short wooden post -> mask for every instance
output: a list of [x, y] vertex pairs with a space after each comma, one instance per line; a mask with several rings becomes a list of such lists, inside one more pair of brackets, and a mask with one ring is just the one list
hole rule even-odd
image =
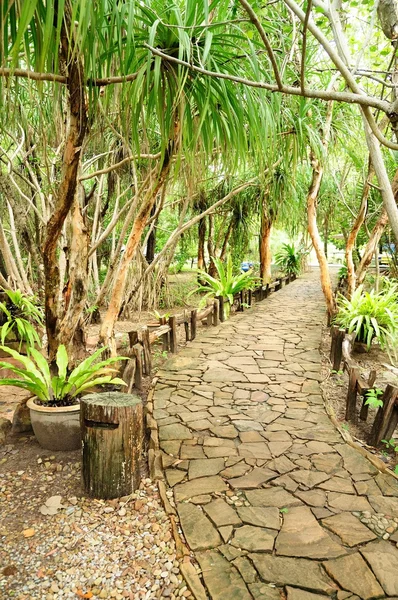
[[191, 310], [191, 333], [190, 338], [192, 342], [196, 337], [197, 321], [197, 309], [193, 309], [195, 310]]
[[147, 376], [151, 376], [152, 365], [151, 348], [149, 334], [149, 330], [147, 326], [143, 326], [141, 331], [144, 356], [145, 368], [145, 373]]
[[370, 443], [377, 446], [382, 439], [387, 439], [391, 438], [398, 422], [398, 411], [395, 405], [398, 395], [398, 389], [388, 384], [381, 399], [384, 405], [380, 407], [376, 415], [370, 438]]
[[134, 376], [134, 382], [135, 386], [138, 390], [142, 390], [143, 374], [143, 349], [140, 344], [136, 344], [133, 348], [133, 352], [135, 357], [136, 366]]
[[252, 298], [253, 298], [252, 294], [252, 290], [250, 288], [248, 291], [248, 306], [251, 307], [252, 305]]
[[219, 309], [220, 321], [223, 322], [225, 321], [224, 301], [224, 299], [222, 296], [218, 296], [217, 299], [219, 303]]
[[207, 327], [211, 327], [213, 323], [213, 315], [214, 309], [213, 302], [212, 300], [208, 300], [207, 303], [207, 308], [211, 308], [209, 307], [212, 306], [212, 308], [211, 312], [209, 312], [206, 318], [206, 323]]
[[244, 292], [242, 289], [239, 295], [239, 302], [238, 311], [244, 312]]
[[335, 337], [335, 342], [333, 362], [333, 370], [337, 372], [340, 370], [341, 363], [342, 359], [342, 346], [344, 339], [346, 331], [342, 328], [337, 330]]
[[142, 401], [138, 396], [116, 392], [107, 392], [84, 396], [80, 403], [81, 410], [80, 414], [82, 437], [82, 471], [84, 487], [89, 496], [104, 499], [110, 499], [128, 495], [132, 493], [140, 486], [140, 466], [142, 451], [144, 431], [143, 426], [143, 406]]
[[219, 325], [219, 303], [218, 299], [214, 299], [213, 302], [213, 326], [215, 326]]
[[177, 321], [176, 316], [170, 316], [169, 318], [170, 334], [170, 351], [173, 353], [177, 353], [178, 351], [177, 328]]
[[265, 289], [265, 294], [264, 298], [268, 298], [268, 297], [270, 294], [270, 288], [269, 283], [267, 283]]
[[[166, 333], [161, 336], [162, 338], [162, 350], [167, 352], [169, 349], [169, 333]], [[164, 325], [168, 323], [166, 323], [166, 318], [164, 317], [162, 317], [159, 319], [160, 325]]]
[[275, 291], [279, 291], [281, 289], [282, 285], [282, 280], [280, 279], [278, 279], [275, 286]]
[[331, 344], [330, 351], [330, 355], [329, 357], [332, 364], [334, 363], [334, 357], [336, 341], [336, 336], [338, 328], [337, 326], [333, 326], [330, 328]]
[[186, 310], [184, 310], [184, 325], [186, 342], [188, 342], [190, 339], [189, 326], [189, 320], [188, 311]]
[[356, 407], [357, 395], [357, 380], [359, 376], [359, 369], [355, 368], [352, 368], [349, 373], [349, 381], [347, 397], [346, 406], [346, 412], [345, 417], [347, 421], [351, 421], [355, 424], [357, 421]]

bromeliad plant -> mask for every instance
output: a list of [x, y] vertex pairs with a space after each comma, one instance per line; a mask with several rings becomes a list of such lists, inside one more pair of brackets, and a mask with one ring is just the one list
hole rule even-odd
[[19, 290], [4, 290], [8, 298], [6, 302], [0, 302], [0, 313], [5, 321], [0, 328], [0, 336], [1, 344], [4, 345], [7, 340], [14, 335], [19, 344], [19, 351], [24, 342], [30, 347], [36, 345], [41, 346], [40, 339], [36, 329], [43, 327], [43, 313], [40, 307], [38, 307], [33, 297], [28, 297]]
[[214, 257], [214, 263], [218, 274], [218, 278], [213, 277], [204, 271], [198, 270], [198, 274], [200, 279], [203, 283], [189, 294], [189, 296], [195, 293], [202, 292], [206, 292], [201, 302], [202, 306], [206, 302], [207, 298], [220, 296], [229, 301], [231, 307], [233, 303], [233, 298], [235, 294], [247, 289], [251, 289], [255, 287], [257, 280], [250, 271], [234, 275], [231, 255], [227, 258], [226, 267], [220, 259]]
[[337, 298], [338, 312], [334, 322], [347, 329], [350, 334], [355, 332], [357, 341], [366, 344], [369, 351], [373, 339], [377, 339], [382, 349], [386, 350], [391, 360], [397, 360], [398, 322], [398, 285], [390, 285], [378, 293], [374, 290], [365, 293], [363, 286], [359, 286], [352, 296], [350, 300], [341, 295]]
[[96, 361], [106, 349], [104, 348], [98, 350], [81, 362], [78, 366], [68, 373], [68, 356], [65, 346], [61, 345], [58, 349], [56, 357], [57, 375], [52, 376], [49, 366], [46, 360], [38, 350], [32, 347], [30, 351], [30, 357], [24, 356], [9, 348], [0, 345], [0, 349], [6, 352], [13, 358], [20, 362], [24, 369], [7, 362], [0, 362], [0, 369], [7, 369], [12, 371], [17, 378], [6, 378], [0, 380], [0, 385], [10, 385], [22, 388], [32, 393], [43, 404], [50, 406], [69, 406], [77, 403], [77, 399], [89, 388], [105, 384], [126, 385], [122, 379], [112, 376], [118, 371], [111, 366], [121, 360], [128, 360], [127, 357], [113, 357], [97, 362]]

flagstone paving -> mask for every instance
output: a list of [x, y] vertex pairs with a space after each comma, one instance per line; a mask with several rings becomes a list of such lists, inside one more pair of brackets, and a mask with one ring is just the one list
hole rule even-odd
[[208, 597], [214, 600], [278, 599], [308, 600], [328, 597], [339, 600], [398, 598], [398, 484], [393, 477], [380, 473], [368, 460], [344, 442], [325, 412], [320, 386], [320, 357], [321, 327], [325, 314], [318, 274], [315, 270], [300, 278], [253, 308], [202, 334], [178, 355], [168, 360], [160, 374], [154, 395], [154, 417], [158, 423], [163, 466], [183, 533], [200, 566]]

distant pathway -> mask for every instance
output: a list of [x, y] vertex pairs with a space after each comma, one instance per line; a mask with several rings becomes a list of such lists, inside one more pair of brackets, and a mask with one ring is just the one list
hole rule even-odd
[[336, 600], [355, 599], [398, 598], [398, 486], [394, 479], [377, 471], [362, 455], [344, 443], [325, 412], [319, 386], [321, 326], [325, 311], [317, 271], [299, 279], [250, 310], [203, 334], [178, 355], [167, 362], [155, 391], [154, 416], [158, 423], [163, 465], [169, 487], [173, 489], [175, 503], [184, 535], [200, 566], [209, 597], [214, 600], [323, 600], [328, 596]]

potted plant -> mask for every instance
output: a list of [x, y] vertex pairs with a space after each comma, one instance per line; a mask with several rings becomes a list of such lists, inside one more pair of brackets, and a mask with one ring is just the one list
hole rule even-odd
[[28, 297], [19, 290], [5, 290], [5, 302], [0, 302], [0, 336], [1, 344], [9, 343], [11, 345], [15, 345], [18, 349], [20, 353], [23, 346], [31, 347], [35, 345], [41, 346], [40, 338], [35, 328], [43, 328], [43, 314], [41, 308], [37, 306], [36, 301], [34, 297]]
[[28, 402], [33, 430], [40, 445], [44, 448], [51, 450], [72, 450], [80, 448], [80, 409], [79, 398], [91, 388], [107, 384], [125, 385], [123, 380], [112, 375], [117, 371], [111, 365], [121, 360], [127, 360], [127, 357], [114, 357], [101, 361], [97, 361], [106, 348], [99, 349], [68, 373], [68, 356], [65, 346], [61, 345], [58, 349], [56, 357], [57, 375], [52, 375], [47, 361], [39, 351], [32, 347], [29, 356], [25, 356], [12, 349], [2, 346], [0, 348], [19, 362], [23, 368], [0, 361], [0, 370], [4, 368], [10, 370], [16, 375], [16, 379], [8, 378], [0, 379], [0, 385], [10, 385], [22, 388], [30, 392], [33, 396]]
[[379, 292], [372, 290], [366, 293], [360, 285], [349, 300], [340, 294], [337, 299], [338, 313], [334, 322], [347, 329], [349, 333], [356, 333], [356, 341], [364, 346], [369, 350], [373, 340], [377, 338], [381, 348], [387, 352], [392, 362], [397, 359], [398, 325], [398, 289], [396, 285], [391, 284]]

